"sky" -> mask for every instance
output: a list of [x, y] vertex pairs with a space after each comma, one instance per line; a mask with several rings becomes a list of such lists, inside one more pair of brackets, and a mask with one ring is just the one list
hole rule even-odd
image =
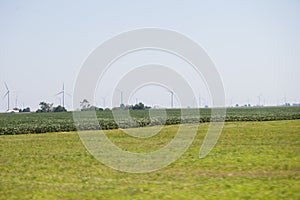
[[[127, 1], [37, 1], [30, 0], [23, 1], [0, 1], [0, 112], [4, 112], [7, 108], [7, 99], [2, 97], [6, 94], [5, 81], [10, 89], [11, 106], [25, 107], [29, 106], [32, 110], [36, 110], [40, 101], [52, 102], [56, 105], [61, 103], [61, 97], [54, 95], [62, 90], [63, 83], [67, 93], [72, 94], [77, 76], [82, 65], [92, 51], [109, 38], [129, 30], [147, 27], [155, 27], [177, 31], [187, 36], [199, 44], [207, 53], [214, 63], [223, 81], [227, 106], [247, 103], [258, 104], [260, 95], [261, 104], [270, 105], [275, 105], [287, 102], [300, 102], [300, 86], [299, 82], [300, 68], [300, 2], [296, 0], [278, 1], [274, 0], [232, 1], [181, 1], [167, 0], [140, 1], [135, 0]], [[133, 104], [137, 99], [151, 105], [169, 106], [169, 94], [160, 88], [145, 88], [134, 95], [131, 100]], [[66, 95], [66, 107], [72, 110], [72, 97]], [[99, 94], [95, 103], [99, 106], [103, 105], [103, 94]], [[203, 104], [209, 104], [209, 97], [206, 93], [201, 96]], [[106, 106], [115, 106], [106, 99]]]

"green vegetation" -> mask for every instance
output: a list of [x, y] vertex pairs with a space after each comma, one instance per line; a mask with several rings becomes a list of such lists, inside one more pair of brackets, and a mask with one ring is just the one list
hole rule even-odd
[[[0, 114], [0, 135], [13, 134], [36, 133], [67, 131], [75, 131], [76, 129], [71, 112], [63, 112], [59, 113], [48, 112], [44, 113], [20, 113], [16, 114], [6, 113]], [[231, 108], [227, 109], [226, 121], [259, 121], [282, 120], [300, 119], [300, 107], [267, 107], [263, 108]], [[102, 111], [96, 111], [97, 116], [102, 129], [115, 129], [120, 128], [141, 127], [155, 125], [159, 125], [165, 122], [160, 118], [155, 118], [152, 122], [150, 119], [149, 112], [161, 112], [161, 110], [129, 110], [131, 116], [136, 123], [133, 123], [128, 120], [123, 120], [119, 125], [114, 121], [112, 111], [108, 110], [104, 110]], [[198, 119], [191, 115], [188, 115], [180, 117], [181, 112], [180, 109], [169, 109], [167, 112], [167, 118], [165, 124], [169, 125], [173, 124], [186, 123], [209, 122], [210, 120], [211, 109], [200, 109], [201, 118]], [[88, 123], [83, 125], [82, 129], [91, 130], [95, 130], [99, 127]]]
[[[201, 124], [193, 144], [183, 156], [175, 162], [167, 167], [155, 172], [143, 174], [130, 174], [117, 171], [109, 168], [97, 161], [88, 153], [75, 132], [63, 133], [65, 132], [40, 134], [8, 135], [0, 136], [0, 199], [152, 199], [300, 199], [300, 119], [292, 121], [248, 122], [230, 122], [226, 123], [219, 141], [216, 146], [208, 156], [203, 159], [198, 159], [199, 149], [208, 127], [208, 123]], [[141, 139], [133, 138], [125, 134], [119, 129], [105, 131], [111, 140], [123, 149], [135, 152], [146, 152], [158, 149], [170, 141], [176, 132], [178, 125], [171, 125], [163, 128], [159, 134], [148, 139]], [[153, 127], [139, 128], [142, 131]], [[195, 126], [192, 124], [187, 124], [183, 126]], [[50, 119], [53, 115], [47, 115]]]
[[52, 103], [40, 102], [40, 109], [39, 109], [35, 112], [39, 113], [58, 112], [67, 112], [66, 108], [60, 105], [56, 106], [58, 107], [53, 107], [53, 104]]

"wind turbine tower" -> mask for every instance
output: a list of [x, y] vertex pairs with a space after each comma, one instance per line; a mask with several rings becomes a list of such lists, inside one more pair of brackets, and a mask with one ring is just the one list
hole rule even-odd
[[174, 98], [174, 92], [170, 90], [169, 91], [171, 95], [171, 108], [173, 108]]
[[16, 96], [15, 99], [15, 108], [18, 108], [18, 96]]
[[65, 107], [65, 92], [64, 85], [63, 83], [62, 91], [60, 91], [60, 92], [56, 94], [56, 96], [61, 94], [62, 96], [62, 106]]
[[258, 106], [261, 106], [261, 100], [262, 94], [261, 94], [257, 96], [258, 98]]
[[123, 102], [123, 91], [117, 88], [116, 90], [119, 92], [120, 92], [120, 105], [124, 105]]
[[103, 105], [103, 109], [107, 108], [106, 107], [106, 98], [104, 97], [102, 97]]

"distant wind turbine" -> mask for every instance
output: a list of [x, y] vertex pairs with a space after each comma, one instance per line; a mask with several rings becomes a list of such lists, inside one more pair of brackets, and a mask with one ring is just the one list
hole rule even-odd
[[124, 105], [123, 102], [123, 91], [117, 88], [116, 90], [120, 92], [120, 105]]
[[198, 103], [199, 103], [198, 107], [201, 108], [201, 94], [199, 94]]
[[103, 105], [103, 109], [107, 108], [106, 107], [106, 98], [104, 97], [102, 97]]
[[6, 97], [7, 97], [7, 110], [11, 109], [10, 108], [10, 91], [6, 83], [4, 81], [4, 84], [6, 88], [7, 91], [4, 96], [3, 99]]
[[287, 98], [285, 93], [284, 96], [284, 105], [287, 105]]
[[199, 108], [201, 108], [201, 106], [205, 107], [206, 105], [206, 99], [204, 98], [199, 94], [198, 102], [199, 104]]
[[65, 107], [65, 94], [66, 94], [70, 96], [71, 96], [71, 95], [65, 92], [65, 87], [63, 83], [62, 91], [61, 91], [54, 96], [62, 95], [62, 106]]
[[18, 108], [18, 96], [16, 96], [15, 99], [15, 108]]
[[170, 91], [171, 99], [171, 108], [173, 108], [174, 100], [174, 92], [172, 90], [168, 89], [169, 93]]
[[261, 94], [257, 96], [258, 98], [258, 106], [261, 106], [261, 100], [262, 94]]

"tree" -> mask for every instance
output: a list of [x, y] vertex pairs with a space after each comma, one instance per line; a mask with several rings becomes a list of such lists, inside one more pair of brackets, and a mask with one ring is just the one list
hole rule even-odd
[[141, 102], [137, 104], [136, 103], [133, 107], [132, 105], [132, 110], [142, 110], [149, 109], [152, 107], [146, 106]]
[[121, 109], [125, 109], [126, 107], [123, 103], [119, 105], [121, 106], [120, 107]]
[[151, 109], [151, 107], [147, 106], [146, 106], [142, 103], [140, 101], [140, 103], [133, 105], [128, 105], [120, 104], [120, 107], [115, 107], [111, 109], [115, 110], [119, 109], [126, 110], [142, 110]]
[[67, 112], [66, 108], [60, 105], [58, 106], [53, 108], [53, 112]]
[[27, 108], [21, 109], [20, 108], [19, 112], [30, 112], [30, 108], [28, 106]]
[[90, 105], [88, 100], [86, 99], [84, 99], [81, 103], [80, 101], [80, 106], [82, 111], [86, 110], [90, 110], [89, 109], [91, 105]]
[[98, 110], [98, 107], [94, 106], [90, 106], [87, 110], [92, 110], [90, 111], [94, 110]]
[[37, 112], [51, 112], [52, 110], [53, 104], [44, 102], [40, 102], [39, 106], [40, 104], [40, 109], [37, 110]]

